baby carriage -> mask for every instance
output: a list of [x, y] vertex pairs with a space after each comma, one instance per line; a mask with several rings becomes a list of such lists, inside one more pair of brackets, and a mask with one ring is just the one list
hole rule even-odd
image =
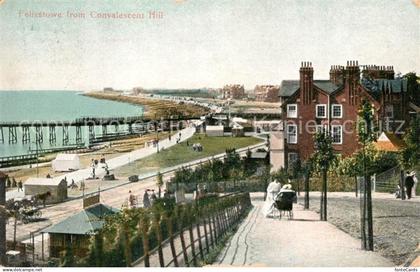
[[295, 202], [296, 198], [296, 194], [294, 191], [290, 190], [291, 191], [285, 191], [281, 192], [276, 196], [275, 201], [275, 205], [274, 203], [275, 208], [279, 210], [280, 215], [279, 219], [281, 219], [282, 215], [286, 215], [287, 213], [288, 219], [293, 219], [293, 203]]

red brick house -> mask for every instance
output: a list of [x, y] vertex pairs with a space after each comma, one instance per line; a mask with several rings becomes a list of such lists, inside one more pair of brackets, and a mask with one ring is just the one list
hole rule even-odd
[[314, 144], [313, 137], [317, 129], [329, 129], [333, 138], [333, 145], [336, 152], [346, 156], [351, 155], [358, 147], [356, 126], [358, 109], [362, 100], [366, 99], [372, 103], [375, 109], [376, 120], [383, 126], [380, 130], [396, 130], [400, 124], [395, 120], [408, 120], [408, 110], [407, 79], [395, 78], [392, 66], [359, 66], [357, 61], [348, 61], [346, 66], [331, 66], [330, 80], [314, 80], [314, 70], [310, 62], [303, 62], [299, 71], [299, 80], [286, 80], [282, 81], [279, 93], [284, 124], [285, 154], [286, 165], [298, 158], [306, 161], [314, 151]]

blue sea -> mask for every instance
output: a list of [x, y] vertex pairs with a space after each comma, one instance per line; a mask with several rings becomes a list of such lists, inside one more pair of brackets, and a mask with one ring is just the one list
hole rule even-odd
[[[25, 121], [29, 122], [38, 121], [71, 121], [83, 117], [117, 117], [142, 116], [143, 112], [143, 107], [126, 103], [97, 99], [81, 95], [83, 92], [73, 91], [0, 91], [0, 127], [2, 122], [8, 122], [15, 121], [20, 122]], [[31, 131], [31, 138], [32, 142], [27, 144], [22, 144], [22, 128], [17, 128], [18, 138], [18, 142], [14, 144], [9, 144], [8, 137], [8, 128], [3, 128], [4, 143], [0, 143], [0, 157], [16, 155], [28, 154], [30, 149], [35, 150], [35, 132], [33, 128]], [[48, 128], [43, 129], [44, 140], [42, 146], [37, 148], [45, 149], [61, 147], [62, 143], [61, 138], [62, 128], [56, 127], [57, 141], [54, 146], [49, 146], [48, 135]], [[70, 144], [75, 144], [75, 128], [69, 127]], [[87, 134], [87, 131], [82, 131], [84, 138]], [[112, 128], [107, 129], [112, 132]]]

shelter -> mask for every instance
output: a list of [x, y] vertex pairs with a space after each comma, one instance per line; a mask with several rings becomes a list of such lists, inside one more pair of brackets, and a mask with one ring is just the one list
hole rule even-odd
[[244, 136], [244, 127], [242, 125], [235, 123], [234, 124], [232, 128], [232, 136], [236, 137], [240, 137]]
[[40, 195], [45, 193], [50, 192], [51, 196], [46, 199], [46, 203], [56, 203], [63, 202], [67, 197], [67, 182], [65, 179], [49, 178], [29, 178], [24, 184], [24, 189], [25, 195], [30, 196]]
[[104, 225], [106, 216], [109, 216], [119, 212], [119, 210], [100, 203], [87, 207], [80, 212], [54, 225], [43, 230], [42, 233], [49, 233], [49, 251], [50, 257], [58, 258], [62, 252], [70, 246], [72, 247], [72, 253], [76, 256], [81, 257], [85, 257], [89, 251], [90, 239], [93, 234], [98, 230], [102, 229]]
[[206, 126], [206, 135], [212, 137], [219, 137], [224, 136], [224, 128], [221, 124], [220, 126]]
[[80, 169], [80, 163], [79, 156], [76, 154], [57, 154], [56, 159], [52, 161], [52, 167], [54, 171], [59, 172], [63, 172], [76, 170]]
[[398, 138], [395, 134], [387, 132], [382, 132], [375, 143], [375, 147], [380, 151], [394, 152], [398, 152], [402, 150], [406, 146], [402, 139]]

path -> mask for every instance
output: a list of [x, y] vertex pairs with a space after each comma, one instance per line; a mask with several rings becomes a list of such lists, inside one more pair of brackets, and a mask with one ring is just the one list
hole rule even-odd
[[266, 218], [261, 214], [262, 200], [262, 194], [257, 193], [252, 195], [253, 208], [246, 219], [240, 226], [236, 233], [219, 256], [215, 264], [223, 266], [244, 266], [295, 267], [368, 267], [396, 266], [375, 252], [368, 252], [360, 250], [360, 241], [345, 233], [329, 223], [319, 221], [319, 215], [311, 211], [304, 211], [300, 205], [294, 205], [294, 220], [271, 218]]
[[[158, 148], [152, 146], [138, 149], [123, 155], [107, 160], [107, 164], [110, 170], [126, 165], [132, 162], [146, 157], [156, 153]], [[84, 182], [88, 185], [89, 181], [88, 179], [92, 174], [92, 169], [90, 167], [55, 177], [53, 178], [57, 180], [61, 180], [66, 177], [69, 184], [73, 180], [77, 183], [83, 180], [87, 180]], [[159, 149], [165, 148], [166, 149], [176, 145], [176, 140], [178, 137], [178, 135], [174, 135], [171, 139], [167, 138], [159, 142]], [[195, 132], [195, 128], [191, 123], [191, 126], [179, 131], [181, 134], [181, 141], [185, 141], [193, 136]], [[24, 197], [24, 192], [17, 192], [17, 190], [11, 190], [6, 193], [6, 199]], [[96, 176], [102, 176], [105, 174], [105, 170], [102, 168], [97, 168], [95, 171]], [[193, 121], [196, 125], [200, 125], [203, 121]]]

